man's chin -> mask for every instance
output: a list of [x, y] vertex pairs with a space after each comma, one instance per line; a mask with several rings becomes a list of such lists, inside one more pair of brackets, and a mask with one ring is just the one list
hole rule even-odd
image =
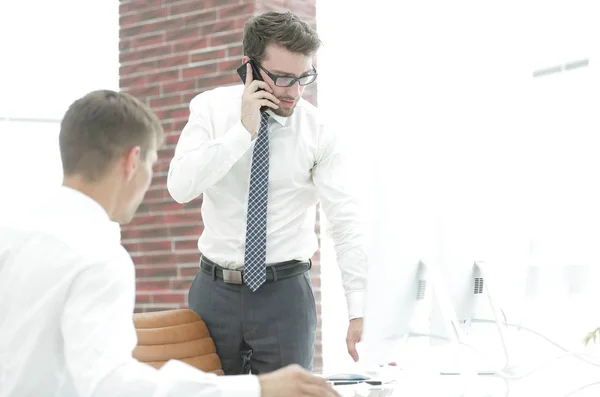
[[295, 105], [289, 108], [283, 107], [281, 107], [277, 109], [273, 109], [273, 113], [279, 116], [286, 117], [288, 117], [292, 115], [294, 111], [296, 105], [294, 104]]

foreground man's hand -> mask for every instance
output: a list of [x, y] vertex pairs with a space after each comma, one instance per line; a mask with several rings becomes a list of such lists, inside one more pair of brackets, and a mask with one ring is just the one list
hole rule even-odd
[[339, 394], [322, 378], [313, 375], [298, 365], [290, 365], [279, 370], [263, 375], [258, 376], [261, 388], [261, 397], [339, 397]]

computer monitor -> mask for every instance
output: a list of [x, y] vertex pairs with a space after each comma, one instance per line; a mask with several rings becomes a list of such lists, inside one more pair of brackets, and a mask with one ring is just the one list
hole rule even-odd
[[[497, 295], [501, 284], [488, 264], [482, 261], [465, 261], [465, 263], [457, 263], [452, 266], [440, 266], [440, 275], [448, 289], [447, 296], [447, 303], [452, 309], [441, 307], [434, 304], [431, 311], [431, 334], [447, 338], [454, 335], [449, 335], [443, 313], [452, 311], [456, 316], [462, 343], [470, 349], [477, 352], [473, 357], [473, 365], [476, 371], [482, 373], [491, 373], [502, 370], [509, 366], [509, 343], [507, 335], [506, 318], [501, 301]], [[439, 363], [441, 373], [456, 373], [451, 358]], [[440, 338], [432, 338], [431, 342], [434, 346], [440, 344]]]

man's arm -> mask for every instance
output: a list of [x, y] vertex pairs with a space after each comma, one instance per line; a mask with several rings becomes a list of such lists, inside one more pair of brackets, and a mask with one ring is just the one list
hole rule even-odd
[[329, 233], [334, 242], [338, 265], [339, 265], [347, 302], [349, 319], [363, 318], [363, 308], [368, 260], [365, 248], [365, 241], [357, 201], [352, 193], [346, 176], [348, 171], [345, 167], [344, 160], [335, 136], [328, 134], [324, 131], [320, 131], [320, 138], [317, 162], [313, 170], [313, 180], [318, 190], [320, 200], [329, 224]]
[[88, 397], [187, 396], [218, 397], [240, 396], [259, 397], [261, 393], [258, 378], [249, 375], [220, 377], [202, 372], [182, 362], [171, 361], [158, 370], [136, 360], [131, 356], [137, 340], [132, 318], [135, 294], [134, 266], [124, 250], [119, 259], [95, 264], [76, 276], [69, 293], [61, 321], [63, 335], [66, 364], [77, 391], [77, 395]]
[[186, 203], [198, 197], [225, 176], [231, 168], [251, 146], [251, 135], [243, 125], [241, 121], [236, 122], [224, 135], [216, 138], [209, 117], [209, 106], [206, 95], [200, 94], [190, 102], [190, 116], [179, 138], [173, 159], [171, 161], [167, 179], [167, 188], [174, 200], [180, 203]]

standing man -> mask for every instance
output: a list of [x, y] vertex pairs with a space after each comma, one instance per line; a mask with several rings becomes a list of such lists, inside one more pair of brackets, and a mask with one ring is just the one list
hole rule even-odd
[[164, 138], [161, 123], [145, 104], [125, 93], [103, 90], [92, 92], [77, 100], [70, 106], [61, 123], [59, 143], [64, 174], [63, 185], [55, 193], [44, 194], [41, 206], [19, 216], [19, 224], [0, 226], [0, 397], [46, 396], [51, 397], [303, 397], [340, 397], [323, 379], [312, 375], [296, 365], [265, 375], [219, 376], [205, 373], [180, 361], [171, 360], [158, 370], [133, 358], [132, 353], [137, 341], [132, 315], [135, 298], [135, 271], [133, 262], [121, 244], [118, 223], [125, 224], [132, 219], [150, 184], [159, 146]]
[[348, 353], [357, 361], [356, 344], [362, 335], [362, 315], [367, 263], [356, 205], [343, 181], [344, 167], [334, 131], [324, 129], [316, 108], [301, 98], [306, 85], [313, 83], [317, 76], [312, 60], [320, 45], [318, 34], [293, 13], [268, 12], [251, 18], [245, 25], [242, 62], [252, 61], [263, 81], [253, 80], [251, 66], [247, 63], [245, 84], [219, 88], [199, 94], [191, 101], [189, 121], [182, 132], [170, 166], [167, 183], [169, 192], [178, 203], [185, 203], [203, 195], [202, 214], [204, 229], [198, 243], [201, 254], [200, 270], [189, 291], [189, 307], [201, 315], [208, 325], [227, 374], [238, 374], [250, 370], [254, 373], [264, 373], [294, 362], [311, 370], [314, 350], [317, 316], [309, 271], [318, 242], [315, 232], [315, 206], [320, 200], [330, 224], [345, 291], [350, 319], [347, 336]]

